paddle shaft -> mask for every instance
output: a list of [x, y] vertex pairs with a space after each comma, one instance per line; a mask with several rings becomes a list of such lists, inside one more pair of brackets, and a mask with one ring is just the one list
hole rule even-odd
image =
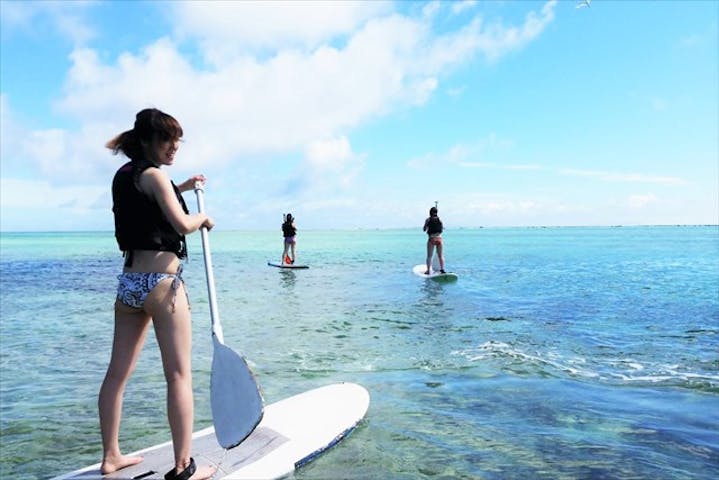
[[[204, 225], [200, 229], [202, 243], [205, 268], [209, 298], [210, 312], [212, 324], [212, 333], [216, 336], [220, 343], [224, 343], [224, 338], [219, 316], [212, 264], [211, 251], [210, 252], [208, 230]], [[195, 192], [197, 197], [198, 209], [199, 213], [204, 213], [204, 188], [200, 182], [195, 182]]]

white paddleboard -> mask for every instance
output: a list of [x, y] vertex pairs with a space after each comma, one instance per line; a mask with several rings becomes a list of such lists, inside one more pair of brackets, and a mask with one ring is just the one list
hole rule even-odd
[[291, 264], [276, 262], [268, 261], [268, 265], [271, 266], [286, 269], [308, 269], [309, 267], [308, 265], [296, 264]]
[[[362, 386], [352, 383], [337, 383], [307, 391], [266, 406], [262, 420], [255, 430], [239, 445], [226, 452], [217, 442], [213, 426], [193, 433], [192, 455], [198, 465], [219, 464], [219, 469], [213, 478], [229, 480], [252, 479], [278, 479], [308, 463], [348, 435], [366, 414], [370, 400], [368, 391]], [[51, 480], [64, 480], [137, 479], [150, 480], [163, 479], [165, 473], [174, 467], [172, 443], [167, 442], [131, 454], [145, 457], [141, 463], [104, 476], [99, 471], [100, 463], [57, 477]]]
[[429, 274], [425, 274], [427, 268], [425, 264], [421, 264], [413, 266], [413, 273], [418, 276], [425, 278], [431, 279], [437, 281], [454, 281], [458, 280], [458, 274], [450, 272], [443, 273], [431, 267], [429, 271]]

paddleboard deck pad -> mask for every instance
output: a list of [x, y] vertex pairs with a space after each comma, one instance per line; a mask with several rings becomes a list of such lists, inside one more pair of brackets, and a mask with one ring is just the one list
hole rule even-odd
[[[193, 433], [192, 455], [198, 465], [219, 465], [218, 471], [213, 478], [229, 480], [252, 479], [278, 479], [308, 463], [347, 436], [364, 417], [368, 409], [370, 400], [368, 391], [362, 386], [352, 383], [337, 383], [307, 391], [266, 406], [262, 420], [255, 430], [238, 446], [226, 451], [218, 443], [212, 426]], [[99, 471], [100, 463], [57, 477], [51, 480], [96, 480], [104, 479], [125, 480], [155, 480], [164, 478], [164, 474], [174, 467], [172, 443], [168, 442], [129, 454], [145, 457], [141, 463], [104, 476]]]
[[286, 269], [308, 269], [309, 267], [308, 265], [296, 264], [291, 264], [276, 262], [268, 261], [268, 265], [271, 266]]
[[441, 282], [445, 282], [454, 281], [458, 280], [458, 274], [450, 272], [442, 273], [439, 271], [434, 269], [434, 267], [430, 268], [429, 274], [425, 274], [427, 268], [425, 264], [422, 264], [413, 266], [413, 273], [421, 277], [430, 279]]

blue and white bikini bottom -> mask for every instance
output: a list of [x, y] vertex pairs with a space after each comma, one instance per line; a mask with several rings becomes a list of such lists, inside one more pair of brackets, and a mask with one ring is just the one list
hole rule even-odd
[[[126, 272], [118, 276], [119, 283], [117, 293], [117, 300], [128, 306], [140, 309], [142, 308], [147, 297], [157, 284], [165, 279], [172, 278], [173, 280], [171, 287], [173, 291], [172, 306], [174, 311], [177, 290], [182, 282], [184, 286], [184, 281], [182, 278], [182, 265], [181, 263], [176, 274], [153, 272], [146, 273], [142, 272]], [[185, 287], [185, 293], [189, 304], [189, 297]]]

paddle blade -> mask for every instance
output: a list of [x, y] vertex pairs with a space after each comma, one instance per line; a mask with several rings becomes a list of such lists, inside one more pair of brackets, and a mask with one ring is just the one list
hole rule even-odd
[[214, 349], [211, 378], [211, 402], [213, 421], [218, 442], [222, 447], [227, 449], [237, 446], [252, 432], [262, 419], [263, 413], [263, 399], [256, 381], [245, 360], [230, 348], [223, 344], [213, 335]]

